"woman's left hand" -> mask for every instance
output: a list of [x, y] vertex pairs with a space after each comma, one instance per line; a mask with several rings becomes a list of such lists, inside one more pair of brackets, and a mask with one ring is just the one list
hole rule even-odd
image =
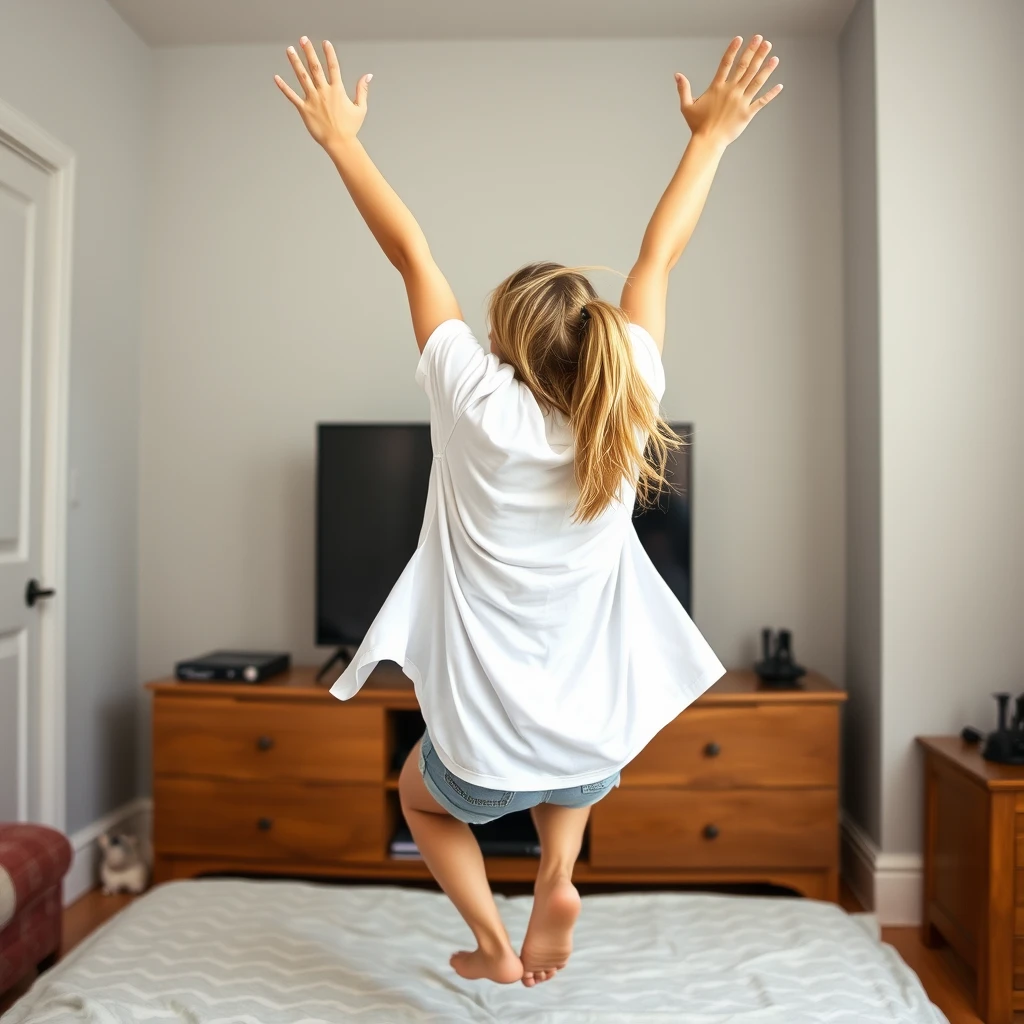
[[293, 46], [288, 48], [287, 55], [304, 93], [304, 99], [296, 94], [279, 76], [275, 76], [275, 83], [298, 110], [307, 129], [316, 142], [327, 149], [332, 142], [355, 138], [366, 116], [368, 87], [372, 75], [364, 75], [357, 84], [355, 101], [350, 100], [344, 87], [335, 50], [329, 40], [323, 43], [326, 67], [319, 62], [316, 50], [305, 35], [300, 42], [309, 70]]

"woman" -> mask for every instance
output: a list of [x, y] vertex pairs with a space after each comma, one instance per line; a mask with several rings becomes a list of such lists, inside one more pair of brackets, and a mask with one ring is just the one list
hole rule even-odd
[[[404, 815], [427, 865], [474, 933], [478, 948], [454, 954], [450, 963], [462, 977], [532, 985], [548, 980], [568, 962], [580, 900], [571, 878], [591, 806], [617, 784], [619, 772], [654, 735], [719, 678], [724, 669], [644, 553], [630, 522], [635, 500], [650, 500], [663, 487], [667, 450], [679, 443], [657, 412], [665, 386], [661, 362], [668, 278], [694, 230], [723, 151], [782, 87], [758, 94], [777, 65], [768, 42], [755, 35], [743, 52], [740, 38], [732, 40], [707, 91], [695, 100], [685, 76], [675, 75], [682, 111], [693, 137], [654, 213], [617, 307], [599, 299], [581, 270], [542, 262], [523, 267], [499, 285], [489, 301], [490, 353], [479, 347], [413, 216], [383, 178], [356, 137], [366, 115], [370, 74], [359, 79], [353, 103], [344, 89], [334, 48], [325, 41], [323, 65], [307, 37], [287, 53], [304, 95], [275, 78], [313, 137], [331, 157], [365, 222], [405, 282], [420, 359], [416, 377], [430, 397], [434, 464], [420, 544], [349, 666], [331, 691], [342, 700], [355, 694], [379, 660], [396, 660], [413, 681], [428, 730], [401, 772], [400, 793]], [[522, 950], [513, 950], [490, 891], [480, 850], [468, 826], [530, 808], [542, 846], [533, 909]]]

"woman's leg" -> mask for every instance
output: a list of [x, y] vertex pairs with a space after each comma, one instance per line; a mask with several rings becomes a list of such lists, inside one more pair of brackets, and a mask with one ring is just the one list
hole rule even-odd
[[580, 911], [580, 897], [571, 880], [573, 869], [581, 848], [590, 807], [574, 808], [542, 804], [531, 811], [540, 841], [541, 855], [535, 886], [533, 908], [521, 953], [523, 968], [522, 982], [529, 986], [548, 980], [567, 963], [572, 950], [572, 932]]
[[407, 759], [401, 773], [399, 789], [403, 813], [421, 854], [433, 876], [472, 930], [478, 944], [478, 950], [453, 954], [451, 963], [456, 972], [468, 979], [486, 978], [499, 983], [519, 981], [523, 974], [523, 966], [511, 945], [490, 889], [480, 848], [468, 825], [456, 819], [441, 807], [425, 787], [419, 768], [420, 751], [418, 744]]

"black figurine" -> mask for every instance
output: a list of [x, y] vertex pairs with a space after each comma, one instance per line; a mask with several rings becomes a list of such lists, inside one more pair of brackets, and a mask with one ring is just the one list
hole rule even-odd
[[806, 670], [794, 661], [791, 646], [791, 632], [785, 629], [779, 630], [776, 636], [770, 628], [764, 628], [762, 632], [762, 660], [755, 664], [755, 671], [765, 684], [781, 688], [797, 688], [799, 678], [806, 674]]
[[985, 759], [995, 763], [1014, 765], [1024, 765], [1024, 693], [1015, 698], [1015, 713], [1012, 721], [1008, 721], [1008, 711], [1011, 694], [1007, 693], [992, 694], [997, 701], [998, 729], [988, 735], [982, 754]]

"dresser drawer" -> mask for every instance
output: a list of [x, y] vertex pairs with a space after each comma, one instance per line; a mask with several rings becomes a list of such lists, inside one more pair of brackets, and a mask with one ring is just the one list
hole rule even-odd
[[384, 774], [384, 711], [377, 707], [344, 706], [340, 702], [294, 703], [221, 698], [174, 697], [158, 698], [154, 704], [153, 766], [155, 775], [198, 775], [237, 779], [296, 780], [348, 782], [378, 781]]
[[382, 860], [384, 853], [384, 794], [377, 786], [333, 785], [157, 777], [154, 784], [154, 845], [161, 854], [171, 853], [237, 857], [256, 861], [361, 862]]
[[838, 709], [835, 705], [795, 705], [689, 708], [661, 731], [622, 773], [622, 786], [687, 786], [710, 788], [836, 787], [838, 776]]
[[838, 855], [838, 806], [836, 789], [779, 791], [738, 790], [714, 794], [694, 791], [619, 788], [593, 808], [590, 830], [590, 863], [593, 868], [685, 869], [818, 868], [835, 866]]

